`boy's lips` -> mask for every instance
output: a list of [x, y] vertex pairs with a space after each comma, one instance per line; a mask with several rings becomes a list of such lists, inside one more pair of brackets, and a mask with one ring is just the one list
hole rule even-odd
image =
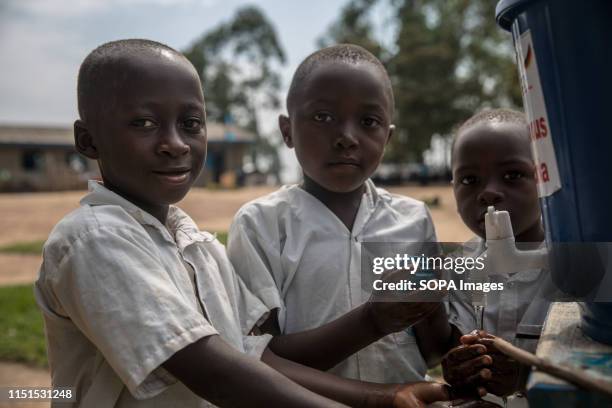
[[185, 182], [189, 177], [192, 168], [182, 167], [178, 167], [176, 168], [167, 168], [153, 171], [154, 175], [155, 174], [165, 182], [171, 184], [181, 184]]
[[355, 159], [338, 159], [340, 160], [335, 160], [328, 163], [331, 166], [350, 166], [359, 167], [360, 165], [359, 161]]

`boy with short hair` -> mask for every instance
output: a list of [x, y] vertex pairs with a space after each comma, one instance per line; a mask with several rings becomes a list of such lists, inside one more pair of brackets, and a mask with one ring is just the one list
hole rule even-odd
[[442, 384], [386, 385], [349, 382], [281, 358], [267, 348], [271, 336], [246, 336], [268, 310], [237, 278], [221, 244], [211, 235], [201, 231], [185, 213], [171, 205], [184, 197], [201, 171], [206, 153], [206, 131], [203, 93], [197, 72], [182, 54], [162, 44], [146, 40], [123, 40], [104, 44], [89, 54], [80, 67], [78, 85], [79, 119], [74, 124], [76, 150], [98, 162], [103, 183], [90, 182], [90, 192], [81, 202], [81, 207], [65, 217], [52, 232], [44, 247], [43, 262], [35, 288], [36, 298], [44, 316], [52, 383], [55, 387], [74, 387], [78, 398], [73, 406], [118, 407], [162, 406], [201, 407], [214, 403], [221, 406], [290, 407], [329, 407], [342, 405], [305, 389], [259, 361], [259, 358], [321, 394], [354, 406], [408, 408], [449, 396]]
[[[379, 60], [366, 50], [356, 45], [342, 44], [317, 51], [303, 61], [294, 75], [287, 98], [288, 116], [279, 116], [279, 125], [285, 144], [294, 149], [303, 171], [303, 181], [300, 185], [288, 186], [244, 205], [235, 217], [229, 233], [228, 253], [237, 272], [252, 292], [260, 298], [273, 313], [263, 327], [274, 333], [283, 333], [270, 344], [274, 351], [286, 357], [296, 355], [282, 341], [305, 332], [311, 335], [313, 348], [324, 351], [311, 358], [300, 356], [302, 363], [324, 369], [333, 368], [332, 372], [344, 377], [379, 382], [397, 382], [423, 380], [427, 368], [411, 329], [403, 330], [408, 324], [384, 332], [389, 335], [353, 355], [359, 348], [347, 348], [352, 343], [366, 344], [359, 333], [348, 330], [338, 330], [324, 342], [316, 341], [317, 327], [338, 324], [370, 306], [369, 294], [362, 289], [361, 262], [361, 242], [416, 243], [415, 254], [422, 243], [436, 241], [433, 225], [426, 205], [414, 199], [391, 194], [374, 186], [369, 178], [382, 160], [384, 149], [393, 132], [392, 120], [394, 105], [392, 88], [387, 72]], [[410, 323], [416, 322], [439, 307], [439, 303], [407, 303], [404, 314], [420, 311]]]
[[[489, 206], [509, 212], [516, 242], [524, 247], [535, 249], [542, 245], [544, 238], [535, 174], [535, 166], [531, 155], [529, 134], [526, 119], [523, 113], [505, 109], [495, 109], [477, 114], [466, 121], [456, 132], [452, 150], [453, 188], [459, 213], [463, 221], [478, 237], [468, 243], [473, 250], [472, 256], [481, 256], [486, 251], [484, 217]], [[549, 305], [550, 295], [555, 291], [549, 274], [540, 269], [518, 271], [505, 276], [495, 275], [489, 279], [504, 285], [503, 291], [492, 291], [487, 294], [487, 303], [482, 320], [485, 332], [473, 333], [477, 321], [474, 309], [469, 299], [459, 292], [450, 292], [449, 319], [454, 344], [460, 344], [459, 337], [464, 345], [451, 350], [443, 361], [446, 379], [450, 384], [460, 386], [483, 386], [489, 391], [500, 396], [507, 395], [522, 388], [527, 370], [489, 347], [488, 350], [480, 341], [490, 333], [501, 337], [529, 351], [534, 352]]]

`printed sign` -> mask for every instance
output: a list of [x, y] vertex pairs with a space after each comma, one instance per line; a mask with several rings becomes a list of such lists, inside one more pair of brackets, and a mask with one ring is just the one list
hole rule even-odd
[[535, 52], [533, 45], [530, 30], [521, 34], [520, 41], [516, 42], [517, 62], [521, 84], [524, 105], [529, 124], [532, 151], [537, 168], [537, 181], [539, 197], [549, 196], [561, 188], [561, 184], [553, 142], [538, 70]]

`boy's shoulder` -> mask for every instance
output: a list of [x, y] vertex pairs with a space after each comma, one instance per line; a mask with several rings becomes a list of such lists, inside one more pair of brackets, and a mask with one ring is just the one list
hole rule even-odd
[[273, 192], [249, 201], [240, 208], [236, 214], [235, 219], [243, 218], [258, 217], [270, 214], [278, 215], [291, 210], [299, 199], [301, 194], [307, 194], [297, 185], [286, 185]]
[[82, 204], [81, 206], [65, 216], [56, 224], [51, 233], [49, 238], [69, 238], [78, 236], [94, 230], [109, 229], [138, 229], [139, 224], [130, 213], [120, 206], [111, 204], [105, 205], [96, 205]]
[[120, 235], [132, 240], [136, 236], [146, 239], [147, 235], [140, 224], [135, 220], [133, 216], [120, 206], [111, 204], [94, 206], [86, 204], [82, 205], [65, 216], [53, 228], [44, 246], [43, 254], [45, 258], [52, 259], [58, 262], [69, 252], [76, 242], [88, 240], [96, 241], [96, 237], [103, 236], [109, 234]]
[[414, 198], [404, 195], [389, 192], [389, 191], [383, 188], [375, 186], [372, 181], [368, 181], [368, 186], [377, 200], [381, 205], [384, 210], [388, 210], [400, 213], [405, 216], [410, 216], [422, 214], [427, 214], [428, 210], [426, 204], [423, 202]]

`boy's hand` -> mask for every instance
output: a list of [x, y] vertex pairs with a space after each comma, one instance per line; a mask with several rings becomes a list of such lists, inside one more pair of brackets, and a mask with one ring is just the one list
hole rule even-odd
[[451, 385], [457, 394], [461, 396], [484, 396], [487, 392], [483, 386], [484, 382], [491, 377], [491, 372], [488, 367], [493, 363], [492, 357], [486, 354], [487, 349], [484, 345], [478, 344], [464, 344], [450, 350], [442, 359], [443, 376], [446, 382]]
[[440, 383], [430, 382], [418, 382], [398, 387], [393, 400], [393, 408], [418, 408], [425, 407], [426, 405], [436, 401], [448, 401], [450, 398], [450, 394], [448, 386]]
[[[439, 401], [449, 401], [452, 396], [451, 388], [443, 384], [432, 382], [419, 382], [417, 383], [409, 384], [402, 386], [396, 391], [393, 403], [393, 408], [423, 408]], [[499, 407], [499, 405], [477, 399], [457, 399], [448, 404], [441, 403], [432, 405], [432, 407], [447, 407], [449, 406], [463, 408], [490, 408]]]
[[507, 357], [498, 351], [492, 346], [486, 346], [481, 343], [481, 339], [495, 337], [483, 331], [475, 331], [467, 335], [462, 336], [460, 340], [463, 344], [448, 352], [442, 361], [444, 379], [455, 388], [460, 395], [484, 395], [488, 392], [501, 396], [508, 395], [515, 391], [520, 366], [517, 362]]
[[[386, 291], [374, 292], [366, 305], [368, 309], [368, 313], [372, 320], [372, 322], [379, 332], [386, 335], [391, 333], [398, 332], [416, 323], [443, 305], [441, 301], [447, 293], [444, 291], [434, 291], [416, 290], [411, 292], [401, 291]], [[382, 279], [384, 283], [396, 283], [407, 277], [405, 271], [394, 271], [385, 275]]]
[[494, 339], [494, 336], [484, 331], [475, 331], [461, 338], [460, 341], [465, 344], [470, 344], [478, 343], [487, 347], [487, 353], [492, 359], [492, 363], [490, 367], [491, 373], [491, 378], [486, 381], [485, 386], [488, 391], [499, 396], [506, 396], [511, 394], [517, 390], [518, 380], [520, 374], [521, 364], [509, 357], [499, 351], [491, 342], [487, 342], [486, 339]]

